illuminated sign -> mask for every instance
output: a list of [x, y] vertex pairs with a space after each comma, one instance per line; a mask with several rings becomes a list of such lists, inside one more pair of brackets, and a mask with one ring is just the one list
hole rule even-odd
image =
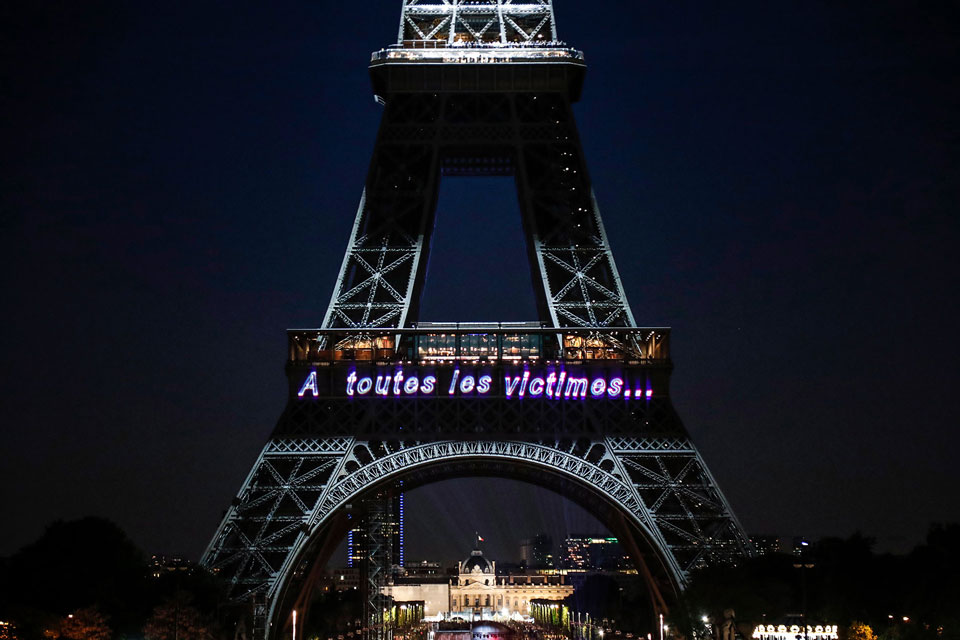
[[[575, 400], [608, 398], [637, 399], [653, 397], [653, 390], [644, 382], [638, 381], [634, 384], [623, 376], [594, 373], [590, 375], [553, 368], [537, 371], [528, 369], [508, 371], [496, 375], [486, 370], [463, 370], [459, 367], [424, 371], [397, 366], [389, 369], [381, 368], [366, 373], [351, 368], [334, 394], [344, 394], [350, 398], [503, 397], [507, 399], [531, 399]], [[298, 390], [298, 398], [321, 396], [317, 370], [311, 370]], [[447, 374], [442, 380], [438, 376]]]

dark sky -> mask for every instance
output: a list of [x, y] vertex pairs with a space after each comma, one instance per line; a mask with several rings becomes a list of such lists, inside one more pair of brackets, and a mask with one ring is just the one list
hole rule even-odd
[[[880, 549], [905, 550], [921, 539], [930, 521], [960, 521], [958, 243], [960, 97], [957, 4], [949, 1], [622, 2], [555, 1], [560, 36], [586, 52], [589, 70], [577, 116], [599, 204], [638, 324], [673, 326], [674, 402], [747, 530], [814, 537], [863, 531], [878, 538]], [[111, 0], [59, 1], [0, 7], [0, 252], [3, 262], [2, 417], [0, 555], [34, 539], [52, 519], [97, 514], [113, 518], [145, 549], [198, 557], [275, 423], [285, 401], [285, 328], [320, 325], [351, 227], [381, 112], [371, 95], [366, 68], [369, 52], [395, 40], [400, 1], [165, 3]], [[454, 179], [443, 183], [423, 319], [531, 319], [534, 312], [511, 180]], [[521, 535], [592, 525], [582, 511], [531, 491], [463, 480], [411, 494], [411, 556], [460, 557], [476, 528], [508, 556]], [[425, 513], [449, 517], [439, 530], [423, 526]]]

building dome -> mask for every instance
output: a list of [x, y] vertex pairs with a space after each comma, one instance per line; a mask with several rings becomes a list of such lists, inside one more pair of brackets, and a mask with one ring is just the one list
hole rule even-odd
[[467, 573], [478, 572], [488, 574], [494, 573], [492, 563], [484, 557], [481, 549], [474, 549], [469, 557], [461, 563], [461, 573]]

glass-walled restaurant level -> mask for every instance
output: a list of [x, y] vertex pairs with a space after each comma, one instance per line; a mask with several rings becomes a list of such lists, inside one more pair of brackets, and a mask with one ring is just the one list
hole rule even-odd
[[534, 323], [436, 324], [422, 323], [415, 328], [399, 329], [318, 329], [289, 331], [290, 360], [297, 362], [382, 361], [434, 362], [473, 361], [482, 362], [544, 360], [584, 361], [589, 360], [664, 360], [668, 358], [669, 328], [547, 328]]

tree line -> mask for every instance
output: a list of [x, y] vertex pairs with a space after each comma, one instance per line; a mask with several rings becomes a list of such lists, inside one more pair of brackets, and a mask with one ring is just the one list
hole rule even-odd
[[[802, 554], [770, 554], [752, 558], [734, 566], [711, 567], [694, 572], [688, 587], [667, 616], [672, 637], [710, 638], [727, 611], [734, 610], [741, 637], [750, 638], [755, 624], [774, 624], [802, 613], [810, 624], [837, 624], [842, 631], [840, 640], [960, 640], [960, 524], [932, 525], [924, 542], [906, 555], [875, 554], [873, 539], [857, 534], [847, 539], [829, 538], [811, 544]], [[153, 640], [207, 640], [234, 636], [218, 578], [198, 567], [152, 575], [147, 558], [115, 523], [92, 517], [51, 524], [39, 539], [7, 558], [0, 558], [0, 620], [16, 623], [16, 640], [109, 640], [132, 637]], [[616, 628], [648, 632], [656, 626], [638, 581], [623, 581], [610, 576], [589, 578], [565, 604], [597, 621], [616, 620]], [[317, 602], [318, 609], [346, 610], [351, 621], [358, 617], [359, 602]], [[322, 638], [335, 618], [327, 614], [316, 617], [325, 623], [313, 631]]]
[[15, 624], [14, 637], [20, 640], [111, 640], [115, 638], [145, 638], [149, 640], [207, 640], [224, 635], [219, 617], [222, 588], [216, 577], [197, 567], [152, 575], [147, 557], [118, 526], [102, 518], [89, 517], [78, 520], [52, 523], [38, 539], [7, 558], [0, 559], [0, 619]]
[[791, 616], [805, 615], [810, 624], [837, 624], [842, 640], [960, 640], [960, 523], [931, 526], [925, 540], [908, 554], [899, 555], [874, 553], [874, 540], [859, 533], [845, 539], [827, 538], [810, 544], [800, 553], [763, 555], [746, 561], [735, 567], [712, 567], [695, 572], [679, 604], [671, 613], [670, 619], [686, 637], [702, 636], [727, 609], [735, 610], [741, 634], [749, 639], [756, 624], [772, 624]]

